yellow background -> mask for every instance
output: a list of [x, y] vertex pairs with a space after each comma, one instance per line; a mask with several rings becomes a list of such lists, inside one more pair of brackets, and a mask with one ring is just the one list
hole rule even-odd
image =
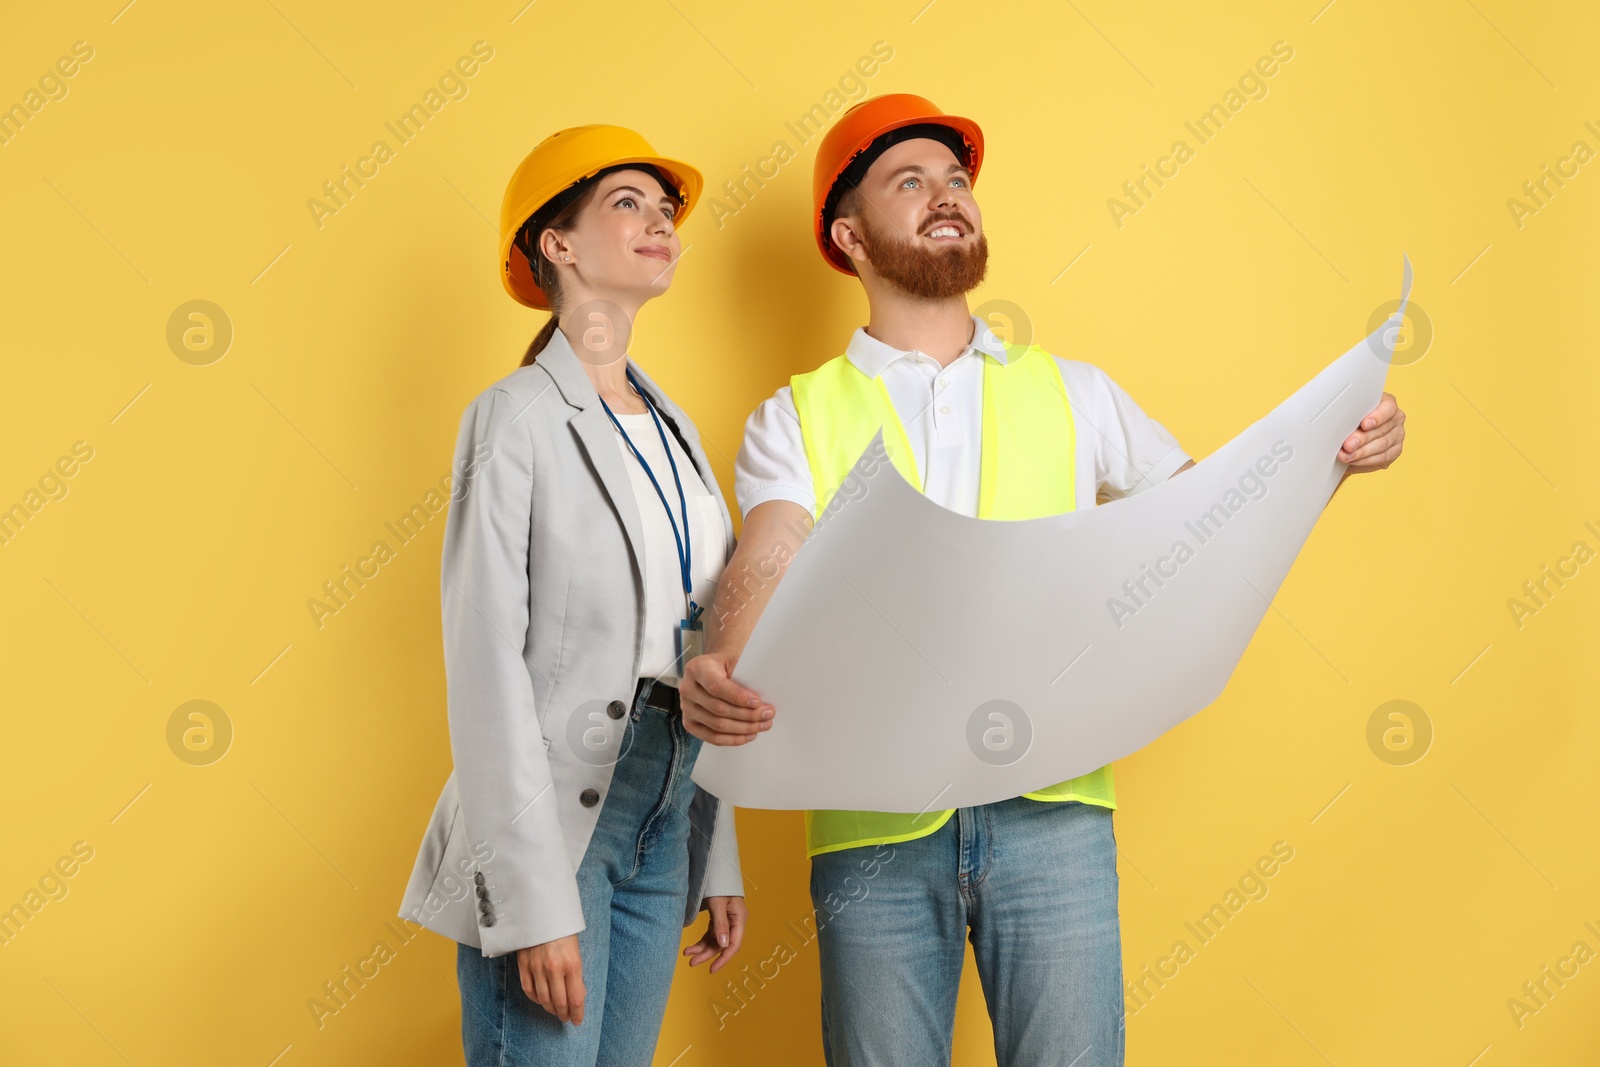
[[[543, 316], [514, 305], [496, 282], [494, 223], [504, 182], [530, 146], [558, 127], [596, 121], [627, 124], [705, 171], [710, 195], [785, 138], [799, 155], [735, 214], [695, 213], [673, 289], [644, 312], [632, 351], [697, 422], [726, 495], [745, 416], [790, 375], [837, 353], [865, 313], [858, 287], [823, 266], [806, 225], [812, 155], [786, 128], [880, 40], [894, 51], [865, 89], [920, 92], [984, 125], [989, 153], [977, 189], [993, 254], [989, 281], [973, 298], [1016, 304], [1046, 348], [1103, 366], [1196, 457], [1215, 450], [1364, 334], [1371, 311], [1398, 296], [1401, 251], [1416, 263], [1415, 301], [1438, 331], [1430, 351], [1388, 378], [1410, 419], [1403, 460], [1339, 491], [1218, 704], [1117, 767], [1125, 968], [1132, 979], [1186, 939], [1196, 953], [1128, 1022], [1128, 1063], [1587, 1065], [1600, 1059], [1600, 962], [1590, 962], [1520, 1028], [1506, 1002], [1600, 926], [1593, 670], [1600, 565], [1590, 563], [1519, 629], [1506, 602], [1600, 523], [1594, 322], [1600, 163], [1590, 162], [1519, 228], [1506, 202], [1600, 123], [1596, 14], [1584, 5], [1303, 3], [1228, 5], [982, 2], [715, 4], [706, 0], [348, 5], [269, 0], [216, 4], [106, 3], [10, 7], [0, 37], [0, 105], [18, 100], [79, 39], [95, 54], [0, 152], [5, 221], [0, 507], [19, 502], [78, 440], [94, 455], [0, 552], [5, 718], [0, 908], [20, 901], [79, 840], [94, 854], [0, 951], [0, 1060], [8, 1064], [450, 1064], [460, 1059], [452, 944], [423, 932], [319, 1030], [305, 1002], [388, 933], [427, 817], [449, 765], [437, 591], [442, 514], [319, 630], [305, 604], [446, 473], [462, 407], [516, 363]], [[819, 1064], [817, 956], [789, 930], [810, 912], [798, 813], [738, 814], [753, 920], [741, 966], [789, 938], [799, 956], [719, 1030], [709, 1005], [735, 972], [679, 971], [657, 1065]], [[494, 58], [320, 230], [305, 204], [481, 39]], [[179, 361], [165, 340], [168, 316], [193, 298], [216, 302], [234, 326], [231, 350], [207, 367]], [[224, 759], [192, 767], [168, 749], [167, 720], [189, 699], [215, 701], [235, 729]], [[1367, 719], [1389, 699], [1415, 701], [1435, 731], [1424, 759], [1394, 767], [1368, 749]], [[1185, 931], [1280, 839], [1295, 856], [1208, 946]], [[1208, 145], [1183, 130], [1281, 39], [1295, 54]], [[1181, 137], [1196, 157], [1119, 229], [1105, 203]], [[992, 1063], [982, 998], [969, 969], [955, 1035], [958, 1063]]]

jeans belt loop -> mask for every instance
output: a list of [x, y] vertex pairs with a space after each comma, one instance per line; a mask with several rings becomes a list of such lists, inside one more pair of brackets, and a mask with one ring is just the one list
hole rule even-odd
[[640, 678], [637, 692], [645, 694], [643, 704], [669, 715], [677, 715], [681, 713], [678, 690], [676, 686], [658, 679]]

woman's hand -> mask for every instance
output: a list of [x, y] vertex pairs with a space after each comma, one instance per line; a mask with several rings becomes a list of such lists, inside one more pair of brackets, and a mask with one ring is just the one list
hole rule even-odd
[[741, 947], [748, 916], [745, 900], [742, 896], [714, 896], [706, 899], [709, 916], [707, 931], [699, 941], [683, 950], [691, 967], [708, 960], [712, 960], [709, 972], [714, 973], [729, 962]]
[[517, 959], [522, 989], [528, 998], [563, 1021], [578, 1025], [583, 1021], [585, 994], [578, 938], [576, 934], [517, 951]]
[[774, 709], [761, 701], [759, 695], [731, 680], [731, 667], [726, 656], [718, 651], [691, 658], [685, 665], [679, 685], [680, 708], [686, 731], [708, 743], [724, 746], [745, 744], [770, 727]]

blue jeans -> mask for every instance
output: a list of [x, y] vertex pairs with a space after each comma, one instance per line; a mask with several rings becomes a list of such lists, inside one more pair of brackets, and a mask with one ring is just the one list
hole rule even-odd
[[688, 888], [689, 805], [695, 787], [689, 776], [701, 742], [685, 731], [680, 717], [644, 705], [642, 693], [632, 708], [622, 749], [592, 839], [576, 874], [586, 928], [578, 934], [585, 994], [584, 1022], [578, 1026], [562, 1022], [526, 997], [523, 991], [515, 952], [487, 960], [476, 947], [459, 945], [457, 967], [461, 994], [464, 1051], [468, 1067], [649, 1067], [655, 1049], [677, 960]]
[[1122, 1067], [1125, 1041], [1116, 852], [1111, 809], [1075, 802], [1041, 802], [1020, 798], [958, 811], [933, 835], [888, 845], [859, 847], [818, 855], [812, 860], [811, 891], [819, 928], [824, 1050], [828, 1067], [926, 1067], [951, 1063], [953, 1026], [965, 941], [970, 937], [995, 1036], [995, 1051], [999, 1067]]

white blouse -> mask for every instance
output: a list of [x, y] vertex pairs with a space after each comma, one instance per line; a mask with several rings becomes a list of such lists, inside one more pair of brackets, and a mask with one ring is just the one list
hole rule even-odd
[[[637, 676], [655, 678], [676, 685], [681, 677], [681, 664], [677, 662], [674, 634], [686, 611], [676, 539], [659, 495], [621, 434], [614, 434], [634, 491], [644, 536], [644, 578], [645, 600], [643, 643]], [[694, 465], [677, 440], [665, 416], [660, 416], [687, 502], [691, 551], [691, 577], [694, 602], [708, 611], [728, 551], [727, 534], [717, 500], [700, 477]], [[681, 530], [683, 516], [677, 487], [653, 415], [648, 411], [635, 414], [617, 412], [615, 416], [650, 466]]]

